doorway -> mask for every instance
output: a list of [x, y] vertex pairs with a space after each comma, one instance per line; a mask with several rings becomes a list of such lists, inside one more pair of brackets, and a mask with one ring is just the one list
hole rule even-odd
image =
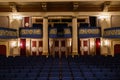
[[36, 56], [38, 55], [42, 55], [43, 49], [43, 43], [42, 39], [31, 39], [31, 55]]
[[100, 38], [96, 38], [96, 55], [100, 55], [101, 53], [101, 52], [100, 46], [101, 48], [100, 44], [101, 44]]
[[64, 39], [56, 39], [54, 40], [53, 41], [53, 47], [52, 51], [53, 49], [53, 54], [51, 55], [55, 56], [59, 56], [59, 57], [63, 56], [67, 56], [67, 51], [66, 40]]
[[5, 56], [6, 56], [6, 46], [4, 45], [0, 45], [0, 55]]
[[20, 39], [20, 55], [22, 56], [26, 56], [26, 39]]
[[79, 49], [80, 55], [89, 55], [89, 39], [79, 39]]
[[114, 55], [116, 55], [120, 54], [120, 44], [115, 44], [114, 47]]

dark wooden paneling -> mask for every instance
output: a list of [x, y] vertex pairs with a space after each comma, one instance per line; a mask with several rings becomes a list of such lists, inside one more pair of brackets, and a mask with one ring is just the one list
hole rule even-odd
[[120, 6], [112, 6], [110, 7], [109, 7], [108, 11], [120, 11]]
[[80, 7], [76, 10], [79, 11], [86, 11], [84, 12], [91, 11], [102, 11], [102, 10], [101, 6], [90, 6], [84, 5], [86, 6], [78, 6]]
[[40, 7], [42, 6], [18, 6], [17, 8], [18, 12], [36, 12], [45, 11]]
[[0, 12], [12, 12], [12, 8], [11, 10], [10, 6], [0, 6]]

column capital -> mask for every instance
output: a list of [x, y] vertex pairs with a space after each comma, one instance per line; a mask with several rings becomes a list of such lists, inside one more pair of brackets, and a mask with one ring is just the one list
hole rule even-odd
[[45, 16], [42, 18], [47, 19], [48, 19], [48, 16]]
[[74, 18], [77, 18], [77, 16], [72, 16], [72, 20]]

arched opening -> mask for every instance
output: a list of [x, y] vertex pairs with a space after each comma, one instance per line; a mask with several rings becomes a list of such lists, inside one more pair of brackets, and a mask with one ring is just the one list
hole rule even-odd
[[4, 45], [0, 45], [0, 55], [6, 56], [6, 46]]
[[114, 54], [116, 55], [120, 54], [120, 44], [115, 44], [114, 47]]

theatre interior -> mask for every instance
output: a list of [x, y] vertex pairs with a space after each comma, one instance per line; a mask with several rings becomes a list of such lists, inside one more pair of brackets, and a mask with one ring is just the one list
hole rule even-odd
[[120, 0], [0, 0], [0, 80], [120, 80]]

